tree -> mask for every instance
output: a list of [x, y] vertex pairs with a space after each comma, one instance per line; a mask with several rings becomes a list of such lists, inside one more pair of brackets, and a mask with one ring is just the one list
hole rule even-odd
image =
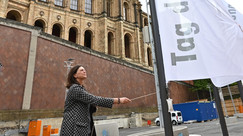
[[[195, 83], [193, 85], [194, 87], [190, 89], [194, 92], [197, 92], [197, 96], [199, 100], [200, 98], [199, 91], [201, 95], [202, 94], [204, 93], [202, 92], [208, 92], [209, 91], [209, 87], [212, 88], [213, 86], [213, 85], [210, 79], [203, 79], [199, 80], [195, 80], [193, 82]], [[211, 89], [210, 89], [211, 91], [213, 90]]]

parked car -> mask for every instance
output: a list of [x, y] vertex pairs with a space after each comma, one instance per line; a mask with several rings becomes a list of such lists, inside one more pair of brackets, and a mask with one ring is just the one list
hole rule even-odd
[[[183, 120], [182, 115], [180, 111], [171, 111], [169, 112], [171, 116], [171, 121], [173, 125], [175, 125], [183, 123]], [[155, 120], [155, 124], [158, 126], [160, 126], [160, 121], [158, 116]]]

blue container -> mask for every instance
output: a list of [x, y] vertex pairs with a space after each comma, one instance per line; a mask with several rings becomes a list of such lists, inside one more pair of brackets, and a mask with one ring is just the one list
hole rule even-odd
[[202, 121], [210, 120], [218, 118], [217, 110], [216, 109], [215, 102], [201, 102], [197, 101], [197, 102], [184, 103], [178, 104], [174, 104], [173, 106], [174, 110], [176, 110], [181, 111], [183, 119], [183, 121], [193, 120]]

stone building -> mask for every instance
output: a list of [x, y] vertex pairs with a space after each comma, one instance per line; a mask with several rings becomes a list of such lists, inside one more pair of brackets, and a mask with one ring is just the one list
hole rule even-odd
[[[148, 23], [147, 15], [141, 11], [141, 3], [137, 0], [0, 0], [0, 60], [5, 70], [0, 72], [0, 78], [5, 80], [0, 80], [0, 99], [0, 115], [1, 119], [6, 121], [18, 119], [48, 118], [53, 117], [62, 116], [65, 96], [64, 89], [65, 91], [66, 68], [63, 67], [63, 61], [71, 57], [75, 59], [75, 63], [82, 64], [88, 68], [88, 72], [92, 73], [87, 82], [88, 90], [92, 90], [92, 94], [112, 97], [129, 96], [131, 99], [150, 94], [155, 94], [154, 76], [152, 71], [151, 46], [143, 43], [143, 29]], [[136, 112], [157, 112], [157, 104], [156, 95], [151, 95], [140, 101], [135, 101], [129, 105], [118, 105], [113, 111], [101, 110], [101, 115], [110, 114], [116, 114]], [[194, 98], [188, 88], [191, 87], [184, 83], [171, 82], [168, 86], [169, 96], [177, 103], [185, 102]], [[40, 30], [32, 26], [37, 26], [43, 28]]]
[[0, 0], [0, 17], [15, 20], [29, 25], [41, 27], [42, 31], [73, 42], [100, 52], [111, 55], [113, 56], [146, 68], [152, 70], [152, 61], [151, 48], [149, 44], [143, 44], [143, 35], [142, 30], [144, 26], [148, 25], [147, 15], [141, 10], [141, 6], [139, 0]]

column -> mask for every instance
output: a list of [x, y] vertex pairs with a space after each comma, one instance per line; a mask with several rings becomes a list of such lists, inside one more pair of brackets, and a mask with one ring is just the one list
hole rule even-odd
[[[29, 10], [28, 18], [27, 23], [29, 25], [33, 25], [34, 24], [33, 20], [34, 22], [35, 7], [35, 2], [34, 1], [30, 1]], [[22, 20], [21, 21], [22, 23]]]
[[135, 20], [134, 25], [135, 23], [137, 28], [138, 27], [137, 14], [137, 4], [135, 3], [133, 4], [134, 8], [134, 16]]
[[32, 30], [30, 45], [29, 54], [28, 63], [26, 79], [24, 93], [22, 107], [22, 109], [30, 109], [31, 101], [32, 91], [34, 75], [35, 65], [36, 57], [37, 41], [39, 33], [38, 31], [34, 30], [33, 32]]
[[118, 4], [119, 2], [119, 17], [118, 15], [120, 21], [121, 19], [122, 21], [122, 8], [121, 10], [122, 6], [121, 0], [119, 0]]
[[103, 10], [102, 14], [105, 14], [106, 12], [106, 0], [103, 0]]
[[[107, 18], [104, 18], [104, 40], [105, 46], [104, 44], [105, 49], [104, 51], [106, 55], [107, 53], [108, 55], [108, 37], [107, 24]], [[102, 52], [103, 52], [103, 51], [102, 50]]]
[[118, 52], [119, 50], [118, 54], [119, 53], [118, 55], [123, 59], [125, 58], [125, 45], [124, 40], [123, 25], [123, 21], [119, 21], [118, 23], [120, 24], [118, 26], [120, 27], [118, 29], [119, 35], [117, 36], [121, 38], [118, 38], [117, 42]]
[[1, 0], [0, 3], [0, 10], [1, 8], [0, 13], [0, 17], [5, 18], [5, 14], [7, 14], [6, 11], [7, 11], [8, 3], [9, 0]]
[[142, 31], [143, 25], [143, 21], [142, 10], [141, 9], [139, 10], [140, 16], [140, 31]]
[[48, 21], [47, 28], [46, 32], [50, 34], [52, 34], [52, 29], [53, 25], [52, 27], [53, 23], [52, 25], [53, 20], [52, 22], [53, 9], [54, 8], [50, 7], [48, 13]]
[[141, 63], [142, 63], [141, 49], [141, 47], [140, 43], [141, 45], [140, 40], [140, 34], [138, 26], [135, 30], [136, 30], [136, 34], [137, 40], [136, 38], [138, 50], [137, 55], [138, 55], [136, 59], [138, 59], [138, 62]]
[[70, 12], [65, 12], [64, 19], [64, 27], [62, 33], [62, 38], [66, 40], [68, 40], [69, 36], [69, 31], [68, 27], [69, 25], [69, 21], [70, 17], [69, 19], [70, 16]]

